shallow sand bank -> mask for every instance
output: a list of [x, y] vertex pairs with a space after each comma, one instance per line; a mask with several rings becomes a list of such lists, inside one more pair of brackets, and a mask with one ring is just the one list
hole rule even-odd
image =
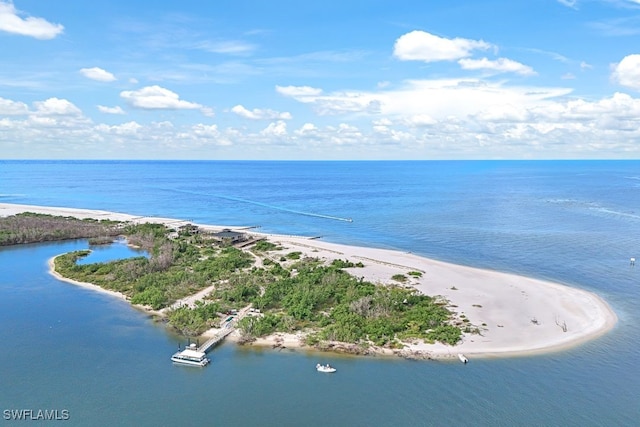
[[[454, 357], [460, 352], [470, 356], [508, 356], [540, 353], [564, 349], [587, 341], [603, 334], [615, 325], [617, 318], [606, 302], [592, 292], [555, 283], [511, 274], [446, 263], [399, 251], [342, 245], [301, 237], [265, 234], [250, 232], [285, 247], [276, 257], [296, 250], [307, 256], [330, 260], [340, 258], [363, 263], [365, 267], [348, 269], [353, 275], [375, 283], [398, 283], [390, 278], [397, 274], [404, 274], [407, 278], [405, 285], [410, 285], [431, 296], [440, 296], [449, 301], [451, 310], [468, 318], [471, 324], [480, 328], [481, 334], [465, 334], [462, 342], [454, 347], [440, 344], [409, 343], [404, 352], [436, 358]], [[122, 221], [162, 223], [175, 228], [188, 222], [175, 219], [137, 216], [103, 211], [23, 205], [0, 204], [0, 216], [7, 216], [26, 211], [83, 218], [108, 219]], [[299, 347], [300, 335], [281, 335], [260, 340], [255, 344], [270, 346], [281, 344], [287, 347]], [[87, 287], [92, 286], [120, 298], [124, 296], [89, 284], [81, 284]], [[422, 272], [421, 278], [408, 275], [409, 271]], [[211, 229], [220, 229], [229, 227], [199, 225]]]

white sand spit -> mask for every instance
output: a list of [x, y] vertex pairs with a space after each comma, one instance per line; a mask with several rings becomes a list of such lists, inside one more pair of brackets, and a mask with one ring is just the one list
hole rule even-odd
[[[340, 258], [363, 263], [365, 267], [348, 269], [353, 275], [375, 283], [386, 284], [398, 283], [390, 278], [399, 273], [407, 277], [405, 285], [414, 287], [427, 295], [440, 296], [449, 302], [449, 308], [457, 314], [461, 321], [466, 318], [474, 326], [480, 328], [481, 334], [465, 334], [462, 342], [454, 347], [441, 344], [408, 343], [406, 352], [413, 352], [435, 358], [455, 357], [459, 352], [471, 357], [488, 356], [507, 356], [540, 353], [564, 349], [597, 337], [609, 330], [615, 325], [617, 318], [606, 302], [594, 293], [556, 283], [505, 273], [446, 263], [399, 251], [343, 245], [301, 237], [253, 233], [284, 247], [283, 253], [299, 251], [308, 256], [329, 261]], [[0, 204], [0, 216], [13, 215], [24, 211], [85, 218], [108, 219], [140, 223], [147, 222], [161, 223], [175, 227], [188, 222], [169, 218], [142, 217], [104, 211], [8, 204]], [[301, 335], [280, 334], [258, 342], [265, 345], [280, 344], [287, 347], [300, 346]], [[182, 301], [182, 303], [192, 303], [204, 294]], [[423, 273], [420, 277], [408, 275], [412, 271]], [[231, 228], [220, 226], [205, 226], [210, 229]], [[121, 294], [105, 291], [122, 299]], [[96, 285], [82, 284], [100, 289]]]

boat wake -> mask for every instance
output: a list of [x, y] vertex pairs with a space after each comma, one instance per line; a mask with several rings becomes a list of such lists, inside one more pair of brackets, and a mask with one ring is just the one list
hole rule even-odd
[[203, 196], [212, 197], [243, 203], [264, 207], [270, 209], [277, 210], [294, 214], [319, 218], [332, 220], [346, 222], [353, 222], [352, 218], [347, 218], [303, 211], [291, 209], [265, 203], [237, 197], [217, 194], [209, 194], [186, 190], [168, 189], [164, 190]]

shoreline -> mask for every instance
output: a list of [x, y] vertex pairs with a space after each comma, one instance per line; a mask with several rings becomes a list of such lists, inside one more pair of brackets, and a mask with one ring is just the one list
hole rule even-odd
[[132, 304], [126, 296], [120, 292], [115, 291], [103, 288], [97, 285], [87, 282], [83, 282], [68, 278], [63, 276], [55, 270], [55, 258], [63, 254], [59, 254], [52, 257], [47, 260], [48, 272], [58, 280], [68, 283], [90, 290], [108, 295], [117, 298], [126, 302], [132, 307], [138, 310], [148, 314], [160, 317], [165, 317], [164, 313], [152, 309], [148, 307], [136, 304]]
[[[355, 262], [362, 262], [365, 266], [344, 269], [353, 275], [378, 284], [395, 284], [413, 287], [428, 295], [446, 300], [448, 309], [481, 329], [481, 335], [464, 334], [461, 342], [454, 346], [413, 341], [402, 350], [374, 349], [375, 354], [413, 358], [445, 359], [457, 358], [457, 352], [474, 357], [510, 357], [551, 353], [575, 347], [601, 336], [613, 328], [617, 322], [617, 316], [603, 298], [592, 292], [558, 283], [514, 274], [447, 263], [401, 251], [344, 245], [303, 237], [261, 233], [241, 227], [203, 225], [177, 219], [139, 216], [96, 210], [9, 204], [0, 203], [0, 216], [7, 216], [22, 212], [32, 212], [81, 218], [106, 219], [138, 223], [153, 222], [175, 227], [189, 223], [208, 230], [236, 229], [264, 238], [284, 248], [275, 252], [274, 257], [294, 250], [323, 260], [346, 259]], [[280, 334], [258, 339], [247, 346], [266, 347], [323, 351], [300, 343], [299, 334]], [[64, 278], [54, 271], [53, 258], [49, 262], [50, 271], [58, 279], [129, 301], [123, 294], [94, 285]], [[129, 303], [132, 307], [162, 317], [164, 313]], [[408, 278], [404, 284], [390, 279], [396, 274], [403, 274]], [[408, 275], [411, 270], [423, 273], [420, 277]]]

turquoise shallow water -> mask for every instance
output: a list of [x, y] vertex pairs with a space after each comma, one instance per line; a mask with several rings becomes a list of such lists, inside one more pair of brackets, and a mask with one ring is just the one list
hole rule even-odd
[[[257, 351], [226, 344], [212, 351], [213, 364], [205, 369], [176, 368], [167, 359], [177, 348], [178, 338], [122, 301], [55, 280], [46, 270], [46, 260], [57, 253], [88, 247], [85, 241], [0, 248], [0, 409], [68, 409], [71, 415], [67, 425], [482, 425], [633, 426], [640, 417], [638, 368], [640, 269], [629, 267], [629, 257], [640, 255], [640, 162], [593, 162], [0, 162], [0, 201], [109, 210], [135, 214], [182, 218], [204, 223], [259, 225], [263, 231], [321, 236], [330, 241], [401, 249], [448, 261], [551, 279], [597, 292], [611, 304], [621, 320], [614, 330], [601, 338], [569, 351], [540, 356], [505, 359], [472, 360], [470, 364], [345, 357], [291, 352]], [[313, 368], [318, 361], [329, 362], [339, 367], [338, 375], [318, 375]], [[354, 218], [352, 223], [328, 218]]]

